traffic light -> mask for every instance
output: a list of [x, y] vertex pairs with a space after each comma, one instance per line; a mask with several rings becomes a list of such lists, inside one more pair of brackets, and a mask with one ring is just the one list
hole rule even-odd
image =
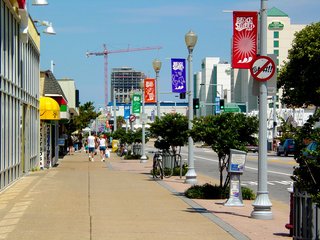
[[194, 98], [193, 101], [193, 109], [199, 109], [200, 106], [199, 102], [199, 98]]
[[224, 110], [224, 99], [220, 99], [220, 110]]
[[185, 92], [183, 93], [178, 94], [180, 95], [180, 99], [185, 99], [186, 97], [186, 93]]

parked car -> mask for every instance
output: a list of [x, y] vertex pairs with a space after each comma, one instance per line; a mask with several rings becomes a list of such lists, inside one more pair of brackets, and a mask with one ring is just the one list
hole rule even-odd
[[318, 144], [316, 141], [313, 141], [309, 143], [306, 148], [304, 152], [303, 150], [303, 155], [307, 157], [307, 158], [314, 159], [315, 159], [315, 157], [312, 153], [317, 150]]
[[254, 153], [258, 152], [258, 146], [254, 145], [247, 145], [246, 148], [248, 152], [250, 151]]
[[285, 139], [285, 140], [282, 144], [281, 142], [277, 148], [277, 156], [281, 156], [283, 154], [284, 156], [288, 156], [288, 154], [294, 154], [295, 152], [295, 143], [293, 139]]

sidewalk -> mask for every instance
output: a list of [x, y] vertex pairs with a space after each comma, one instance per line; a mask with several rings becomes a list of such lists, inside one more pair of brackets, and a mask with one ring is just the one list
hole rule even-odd
[[[245, 202], [245, 207], [224, 207], [221, 200], [191, 200], [183, 197], [181, 193], [190, 186], [177, 176], [161, 181], [155, 181], [150, 177], [151, 161], [142, 164], [137, 160], [123, 160], [113, 154], [107, 162], [100, 162], [96, 156], [96, 162], [89, 162], [86, 153], [75, 153], [60, 160], [58, 166], [51, 169], [31, 173], [0, 193], [0, 239], [12, 240], [21, 239], [64, 239], [68, 240], [133, 239], [223, 239], [290, 239], [284, 225], [288, 222], [289, 212], [289, 207], [273, 202], [272, 212], [274, 216], [274, 220], [256, 220], [249, 218], [252, 210], [251, 202]], [[212, 182], [215, 180], [198, 176], [198, 182]]]

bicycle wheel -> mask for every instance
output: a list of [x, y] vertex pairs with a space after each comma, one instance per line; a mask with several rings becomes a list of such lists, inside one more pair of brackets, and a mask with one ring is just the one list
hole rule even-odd
[[153, 171], [152, 169], [153, 178], [159, 178], [163, 175], [162, 172], [162, 168], [157, 157], [158, 156], [155, 156], [153, 162]]

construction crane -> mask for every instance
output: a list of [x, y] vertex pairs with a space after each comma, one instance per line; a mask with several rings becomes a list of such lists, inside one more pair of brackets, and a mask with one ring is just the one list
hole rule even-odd
[[115, 50], [109, 50], [107, 49], [105, 44], [103, 44], [103, 46], [104, 50], [101, 52], [87, 52], [86, 55], [88, 57], [93, 55], [94, 56], [104, 56], [104, 80], [105, 104], [105, 109], [107, 109], [108, 103], [108, 56], [109, 54], [118, 53], [130, 52], [139, 51], [154, 50], [158, 50], [162, 48], [161, 46], [148, 47], [140, 48], [131, 48]]

